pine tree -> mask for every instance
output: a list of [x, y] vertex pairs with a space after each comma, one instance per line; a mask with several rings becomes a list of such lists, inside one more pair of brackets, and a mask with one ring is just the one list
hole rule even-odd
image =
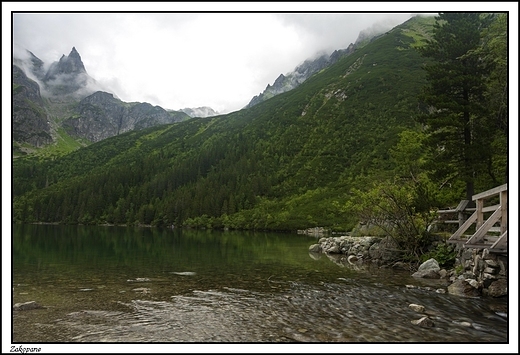
[[486, 162], [490, 157], [488, 133], [489, 129], [485, 126], [487, 110], [484, 99], [485, 87], [485, 78], [491, 69], [478, 56], [466, 55], [481, 46], [481, 33], [491, 20], [489, 14], [473, 13], [441, 13], [436, 19], [433, 38], [420, 50], [422, 56], [433, 59], [425, 67], [428, 83], [421, 97], [422, 101], [428, 106], [428, 113], [421, 118], [430, 136], [428, 142], [434, 153], [433, 169], [445, 181], [452, 179], [461, 179], [466, 184], [466, 197], [470, 202], [474, 191], [474, 184], [477, 174], [483, 170]]

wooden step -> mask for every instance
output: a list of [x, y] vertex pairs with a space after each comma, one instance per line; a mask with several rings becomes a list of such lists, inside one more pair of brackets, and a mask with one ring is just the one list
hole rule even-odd
[[464, 244], [464, 247], [467, 248], [480, 249], [484, 249], [488, 248], [493, 244], [481, 243], [476, 243], [474, 244]]
[[490, 248], [488, 249], [490, 253], [494, 253], [507, 254], [507, 249], [497, 248]]
[[447, 243], [456, 244], [465, 244], [467, 241], [467, 239], [449, 239], [448, 238]]
[[489, 242], [492, 244], [498, 240], [499, 238], [499, 236], [491, 236], [487, 235], [485, 236], [484, 237], [484, 241]]

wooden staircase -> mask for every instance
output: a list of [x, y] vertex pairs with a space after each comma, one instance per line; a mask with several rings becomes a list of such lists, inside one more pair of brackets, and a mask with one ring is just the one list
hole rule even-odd
[[[469, 201], [463, 200], [455, 210], [444, 210], [438, 211], [439, 215], [451, 215], [457, 212], [458, 220], [445, 220], [444, 223], [459, 223], [459, 229], [449, 238], [447, 242], [459, 245], [464, 248], [487, 249], [493, 253], [507, 253], [508, 245], [507, 240], [508, 236], [507, 207], [507, 184], [505, 184], [472, 196], [472, 200], [476, 202], [476, 208], [472, 209], [467, 209], [466, 207]], [[499, 196], [499, 204], [489, 206], [485, 206], [485, 201], [498, 196]], [[475, 223], [475, 231], [472, 235], [463, 234]], [[474, 212], [466, 219], [463, 217], [471, 212]]]

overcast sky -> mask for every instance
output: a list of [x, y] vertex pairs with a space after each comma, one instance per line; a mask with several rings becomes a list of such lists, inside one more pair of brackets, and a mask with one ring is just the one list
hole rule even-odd
[[15, 51], [19, 48], [28, 49], [48, 65], [60, 59], [63, 54], [68, 55], [74, 46], [79, 53], [88, 73], [105, 88], [124, 101], [148, 102], [170, 109], [190, 107], [208, 106], [222, 114], [242, 108], [256, 95], [260, 93], [280, 75], [288, 73], [305, 60], [323, 51], [329, 54], [334, 50], [345, 48], [356, 40], [360, 31], [376, 26], [382, 26], [389, 29], [409, 19], [411, 13], [303, 13], [297, 14], [265, 13], [16, 13], [13, 17], [13, 46]]
[[[407, 3], [405, 8], [399, 3], [384, 4], [368, 3], [295, 3], [270, 4], [266, 7], [248, 3], [204, 3], [187, 3], [132, 3], [105, 5], [101, 3], [93, 6], [80, 3], [63, 3], [48, 5], [16, 3], [13, 7], [25, 11], [72, 11], [76, 13], [14, 13], [12, 27], [13, 48], [27, 48], [48, 65], [57, 60], [64, 54], [68, 56], [73, 46], [79, 52], [88, 73], [108, 91], [115, 93], [122, 101], [148, 102], [169, 109], [208, 106], [221, 113], [231, 112], [247, 105], [253, 96], [260, 93], [280, 75], [292, 71], [297, 65], [321, 52], [329, 54], [334, 50], [346, 48], [358, 38], [359, 32], [379, 25], [389, 29], [409, 19], [411, 14], [419, 11], [435, 13], [420, 3]], [[92, 13], [92, 11], [119, 11], [157, 11], [161, 13]], [[219, 13], [175, 13], [163, 11], [206, 11], [226, 11]], [[391, 10], [400, 12], [371, 13], [361, 12], [379, 10], [385, 11]], [[250, 11], [238, 13], [229, 13], [237, 10]], [[306, 13], [287, 13], [288, 10]]]

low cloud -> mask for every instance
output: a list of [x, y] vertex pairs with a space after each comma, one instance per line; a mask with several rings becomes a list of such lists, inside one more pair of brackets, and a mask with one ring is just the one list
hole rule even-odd
[[377, 22], [384, 22], [386, 27], [390, 28], [406, 20], [411, 14], [304, 13], [298, 14], [255, 13], [131, 13], [127, 14], [87, 13], [70, 14], [66, 13], [24, 13], [13, 16], [13, 41], [21, 47], [31, 51], [48, 65], [57, 60], [74, 46], [80, 54], [87, 71], [101, 87], [127, 101], [149, 102], [170, 109], [209, 106], [217, 111], [225, 113], [242, 108], [256, 95], [261, 92], [280, 75], [292, 71], [305, 60], [324, 52], [330, 54], [333, 50], [346, 48], [357, 39], [360, 31], [371, 27]]

